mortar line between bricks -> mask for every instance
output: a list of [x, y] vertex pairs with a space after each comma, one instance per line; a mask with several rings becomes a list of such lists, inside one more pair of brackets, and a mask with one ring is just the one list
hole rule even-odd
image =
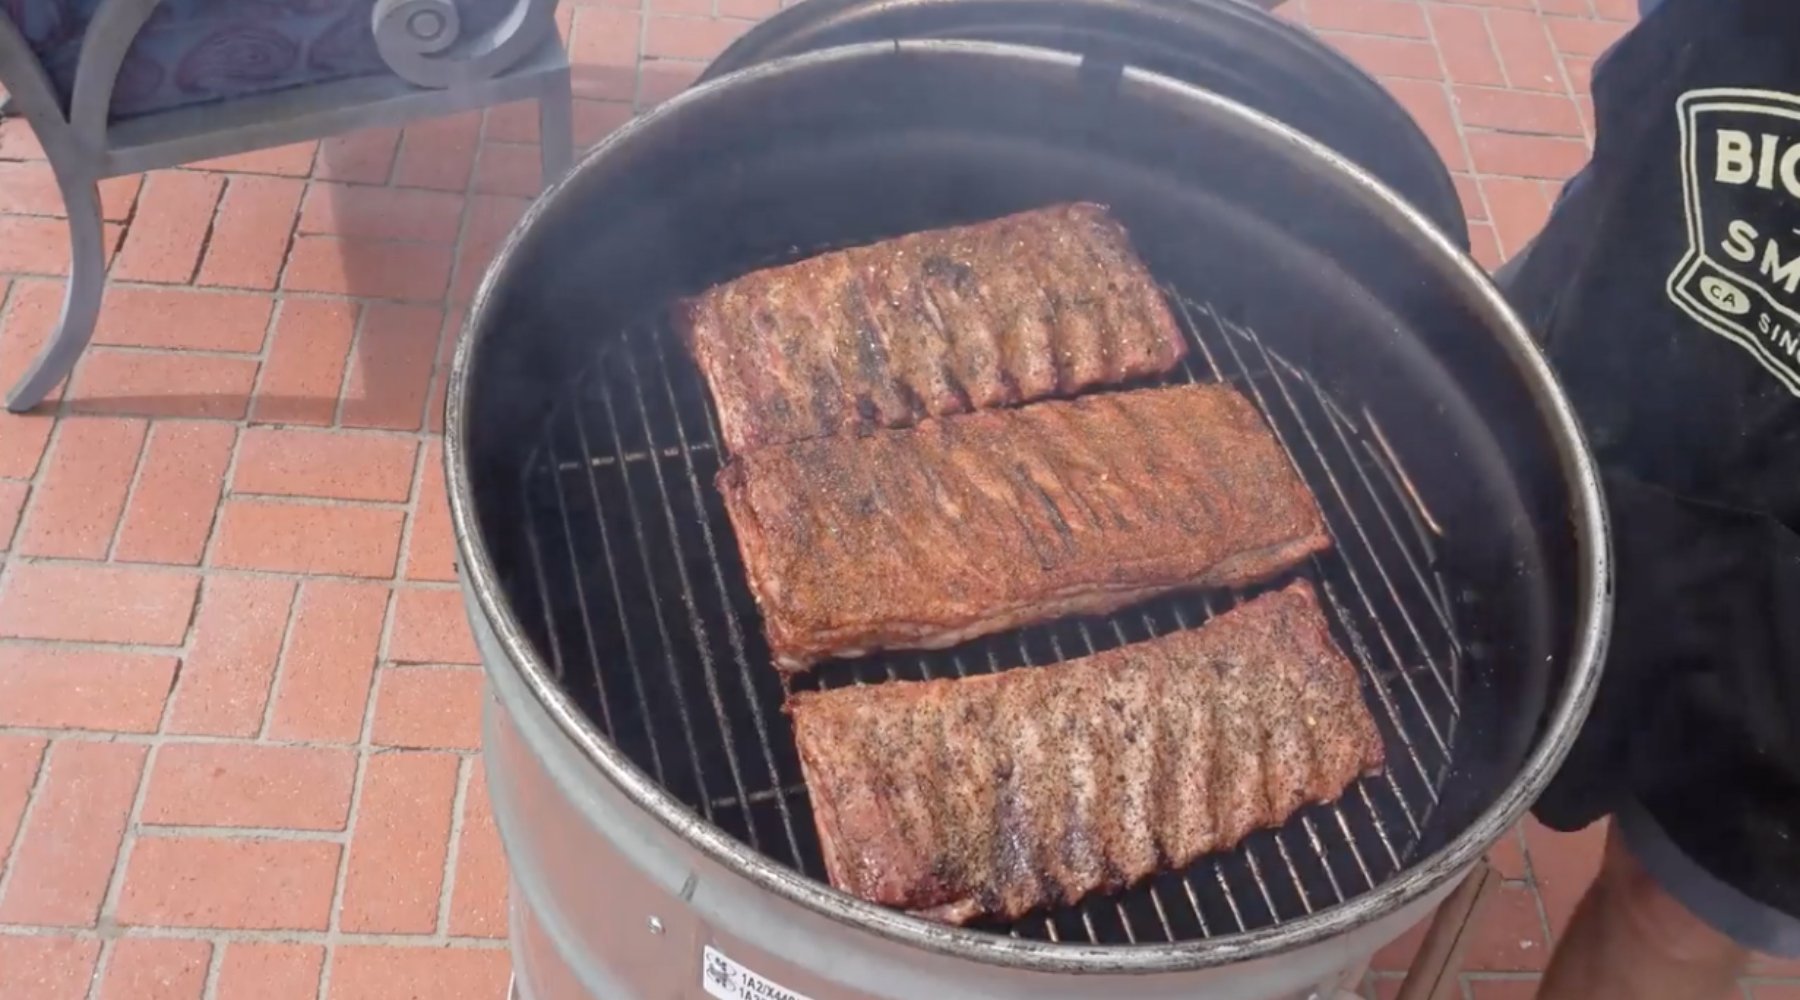
[[[70, 742], [113, 743], [146, 746], [153, 742], [205, 745], [253, 745], [278, 748], [353, 751], [359, 749], [355, 742], [335, 742], [211, 734], [128, 732], [81, 729], [20, 726], [0, 726], [0, 732], [30, 738]], [[410, 750], [437, 752], [459, 756], [476, 757], [480, 750], [454, 746], [418, 746], [402, 744], [372, 744], [373, 751]], [[476, 665], [445, 666], [386, 663], [377, 672], [398, 670], [479, 671]]]
[[[163, 356], [175, 355], [185, 357], [232, 360], [243, 360], [261, 357], [261, 351], [239, 351], [183, 345], [177, 346], [101, 343], [94, 345], [114, 354], [142, 356], [146, 355]], [[181, 414], [154, 414], [165, 419], [185, 419]], [[118, 416], [141, 416], [133, 413], [119, 413]], [[103, 412], [96, 415], [114, 415]]]
[[[367, 235], [353, 233], [300, 230], [296, 221], [295, 238], [329, 239], [344, 242], [367, 244], [389, 244], [410, 247], [442, 247], [455, 245], [453, 240]], [[408, 191], [431, 189], [397, 188], [379, 188], [371, 190]], [[419, 302], [432, 302], [438, 299], [429, 298], [409, 300]], [[441, 191], [437, 192], [452, 197], [457, 197], [456, 192]], [[364, 296], [375, 300], [390, 301], [378, 296]], [[311, 181], [307, 184], [325, 184], [330, 182]], [[316, 293], [329, 295], [334, 293]]]
[[406, 511], [410, 501], [396, 500], [355, 499], [289, 494], [226, 490], [226, 498], [295, 506], [329, 508], [365, 508]]
[[[281, 293], [286, 292], [286, 277], [293, 258], [293, 252], [299, 236], [299, 220], [310, 192], [312, 182], [310, 176], [301, 180], [301, 192], [288, 221], [282, 249], [282, 255], [273, 280], [274, 292]], [[316, 168], [317, 154], [315, 154], [314, 168]]]
[[4, 290], [0, 292], [0, 328], [7, 326], [10, 320], [18, 288], [27, 280], [19, 277], [8, 277], [8, 283]]
[[[1565, 62], [1565, 53], [1557, 46], [1554, 36], [1550, 36], [1551, 50], [1554, 56], [1558, 75], [1564, 89], [1564, 95], [1577, 106], [1577, 118], [1581, 123], [1582, 137], [1591, 154], [1595, 138], [1590, 126], [1587, 115], [1581, 114], [1580, 99]], [[1545, 31], [1548, 36], [1548, 25], [1544, 24]], [[1598, 61], [1597, 55], [1594, 61]]]
[[103, 562], [96, 560], [56, 555], [32, 555], [13, 553], [12, 558], [16, 561], [35, 566], [69, 567], [126, 566], [158, 574], [172, 576], [195, 576], [200, 574], [199, 568], [194, 566], [152, 562], [115, 563], [111, 561]]
[[508, 947], [507, 939], [456, 935], [432, 935], [357, 933], [332, 934], [327, 932], [292, 929], [244, 929], [203, 926], [128, 925], [104, 931], [63, 926], [0, 924], [0, 937], [29, 938], [51, 937], [102, 941], [127, 935], [133, 938], [163, 940], [206, 940], [243, 943], [324, 945], [329, 953], [335, 945], [420, 948], [451, 947], [499, 951]]
[[321, 936], [326, 949], [321, 964], [319, 996], [328, 996], [337, 947], [344, 939], [340, 924], [353, 841], [360, 816], [360, 808], [367, 775], [368, 752], [358, 749], [349, 808], [346, 815], [346, 838], [340, 850], [326, 932]]
[[[21, 536], [24, 514], [31, 506], [36, 493], [36, 479], [37, 467], [34, 466], [31, 475], [22, 480], [26, 485], [25, 496], [21, 499], [20, 515], [15, 521], [6, 537], [0, 540], [0, 551], [9, 556]], [[16, 279], [9, 281], [4, 291], [0, 293], [0, 331], [9, 326], [10, 316], [14, 306], [14, 300], [22, 283]], [[42, 458], [40, 454], [38, 465], [42, 465]], [[0, 572], [5, 568], [0, 565]]]
[[211, 947], [208, 968], [202, 991], [202, 1000], [217, 1000], [218, 992], [218, 984], [221, 977], [221, 973], [225, 948], [225, 942], [207, 938]]
[[[399, 303], [418, 306], [430, 305], [438, 299], [397, 299], [363, 294], [326, 292], [307, 289], [291, 289], [280, 287], [278, 275], [276, 286], [272, 288], [222, 284], [186, 285], [151, 281], [107, 278], [106, 288], [109, 292], [115, 289], [137, 291], [177, 291], [202, 295], [233, 296], [255, 295], [266, 296], [279, 303], [289, 299], [329, 302], [348, 302], [358, 306], [373, 303]], [[143, 348], [139, 345], [100, 344], [110, 350], [126, 350], [135, 347], [146, 350], [174, 351], [183, 353], [216, 354], [237, 358], [256, 352], [229, 352], [192, 348]], [[62, 286], [67, 281], [63, 276], [38, 274], [11, 275], [14, 285], [33, 284]], [[443, 246], [442, 241], [413, 241], [428, 245]], [[289, 251], [295, 233], [289, 232]], [[284, 252], [284, 268], [289, 255]], [[406, 241], [375, 241], [380, 242], [410, 242]]]
[[[39, 495], [48, 466], [48, 457], [53, 442], [59, 437], [63, 417], [67, 414], [69, 405], [67, 397], [66, 385], [71, 382], [81, 363], [79, 358], [76, 367], [64, 381], [65, 389], [56, 401], [50, 432], [46, 437], [44, 448], [40, 449], [28, 480], [27, 505], [21, 509], [19, 522], [15, 527], [15, 537], [23, 537], [24, 521], [31, 511], [30, 501]], [[16, 573], [16, 568], [20, 563], [30, 564], [32, 559], [13, 553], [10, 544], [5, 559], [0, 560], [0, 595], [7, 592]]]
[[126, 493], [116, 521], [109, 536], [101, 561], [111, 563], [119, 545], [125, 523], [131, 511], [148, 463], [152, 435], [155, 429], [154, 423], [146, 419], [143, 434], [139, 443], [132, 474], [128, 482]]
[[[1364, 28], [1342, 27], [1335, 26], [1326, 28], [1314, 27], [1309, 12], [1304, 27], [1309, 35], [1314, 35], [1321, 30], [1341, 34], [1365, 38], [1372, 38], [1388, 40], [1411, 41], [1415, 42], [1421, 39], [1416, 35], [1390, 32]], [[720, 19], [743, 24], [742, 19]], [[675, 17], [679, 15], [664, 14], [663, 17]], [[687, 18], [691, 20], [709, 20], [703, 18]]]
[[[397, 127], [394, 146], [394, 153], [390, 160], [384, 180], [380, 186], [387, 187], [401, 187], [395, 183], [399, 176], [399, 164], [407, 146], [410, 130], [410, 124]], [[470, 170], [473, 172], [473, 162]], [[428, 121], [433, 119], [423, 119]]]
[[1534, 903], [1545, 942], [1553, 951], [1557, 942], [1548, 918], [1547, 908], [1542, 897], [1541, 888], [1536, 872], [1529, 841], [1523, 834], [1523, 830], [1516, 827], [1512, 834], [1517, 840], [1526, 873], [1525, 881], [1530, 885]]
[[[178, 169], [185, 172], [232, 177], [239, 176], [266, 179], [304, 180], [308, 174], [246, 165], [219, 166], [216, 161], [278, 150], [286, 146], [302, 144], [297, 142], [260, 148], [237, 154], [228, 154], [160, 169]], [[302, 140], [316, 143], [322, 140]]]
[[1561, 81], [1563, 89], [1562, 94], [1573, 100], [1573, 93], [1562, 62], [1562, 53], [1559, 48], [1554, 37], [1550, 34], [1549, 27], [1541, 13], [1535, 20], [1539, 32], [1553, 58], [1557, 68], [1557, 76]]
[[[293, 432], [302, 435], [327, 435], [349, 439], [372, 438], [386, 440], [418, 440], [421, 436], [420, 431], [399, 429], [388, 427], [370, 427], [354, 426], [338, 428], [329, 426], [288, 421], [251, 421], [245, 430]], [[287, 496], [282, 494], [260, 494], [272, 496]], [[431, 433], [427, 433], [425, 437], [436, 437]]]
[[[453, 252], [450, 279], [441, 298], [447, 314], [452, 307], [464, 263], [462, 253], [472, 222], [475, 200], [481, 194], [478, 190], [481, 163], [488, 140], [488, 112], [491, 108], [482, 110], [477, 118], [474, 153], [461, 195], [463, 201], [457, 234], [452, 244]], [[442, 346], [442, 322], [440, 322], [439, 339], [435, 346], [432, 363], [435, 369]], [[430, 405], [430, 379], [427, 385], [426, 407]], [[481, 264], [483, 270], [492, 263], [491, 259]], [[573, 34], [574, 16], [571, 12], [571, 35]], [[422, 426], [429, 427], [428, 417]], [[540, 191], [542, 186], [542, 178], [540, 172]]]
[[[174, 284], [192, 287], [199, 277], [204, 261], [210, 252], [211, 244], [232, 178], [229, 174], [220, 174], [219, 190], [196, 253], [185, 280]], [[205, 176], [206, 172], [190, 171]]]
[[32, 781], [28, 788], [25, 805], [20, 814], [20, 820], [8, 843], [4, 861], [0, 866], [0, 903], [5, 901], [19, 851], [36, 809], [40, 791], [47, 780], [53, 743], [50, 739], [46, 739], [35, 768]]
[[[52, 428], [46, 438], [31, 479], [32, 486], [27, 502], [20, 512], [15, 530], [15, 537], [21, 540], [28, 538], [31, 527], [43, 514], [36, 501], [39, 497], [43, 478], [48, 472], [52, 456], [59, 447], [67, 423], [60, 414], [53, 418]], [[7, 571], [11, 570], [12, 565], [21, 561], [29, 562], [36, 558], [67, 558], [63, 557], [36, 557], [15, 551], [9, 546]], [[94, 560], [79, 560], [93, 566]]]
[[255, 737], [258, 741], [267, 742], [270, 728], [275, 712], [275, 708], [286, 674], [286, 665], [295, 631], [304, 585], [297, 582], [291, 590], [281, 638], [278, 643], [275, 666], [270, 675], [269, 683], [264, 695], [265, 702]]
[[450, 828], [440, 888], [437, 917], [435, 925], [438, 934], [447, 934], [450, 930], [456, 877], [459, 867], [465, 811], [473, 772], [473, 763], [469, 757], [458, 757], [456, 788], [453, 796]]
[[[1432, 19], [1428, 15], [1424, 19], [1428, 38], [1436, 56], [1444, 78], [1442, 85], [1464, 160], [1476, 189], [1476, 195], [1481, 204], [1486, 223], [1496, 236], [1495, 243], [1499, 244], [1498, 231], [1493, 212], [1475, 165], [1460, 107], [1451, 78], [1449, 65]], [[1491, 32], [1486, 31], [1486, 21], [1483, 17], [1484, 33], [1488, 35], [1492, 47]], [[1503, 246], [1501, 252], [1504, 257]]]
[[[169, 283], [116, 281], [108, 278], [108, 286], [139, 290], [176, 290], [218, 294], [233, 294], [266, 296], [278, 301], [289, 299], [325, 302], [346, 302], [357, 305], [376, 304], [392, 304], [416, 307], [427, 307], [440, 302], [442, 298], [400, 298], [362, 293], [320, 291], [312, 289], [266, 288], [236, 285], [178, 285]], [[182, 347], [152, 348], [146, 349], [176, 352], [204, 352], [205, 349]], [[56, 275], [26, 275], [30, 279], [45, 282], [60, 280]], [[108, 349], [124, 349], [134, 345], [101, 344]], [[212, 351], [232, 357], [244, 357], [241, 353]], [[450, 244], [439, 242], [424, 245], [444, 247]], [[394, 243], [402, 241], [366, 241]]]
[[[261, 351], [258, 356], [257, 372], [251, 386], [244, 416], [240, 421], [234, 421], [241, 426], [235, 436], [231, 453], [228, 458], [227, 478], [221, 479], [221, 500], [215, 504], [213, 527], [208, 531], [207, 544], [202, 546], [204, 553], [217, 526], [223, 505], [222, 498], [230, 483], [229, 475], [235, 472], [235, 461], [239, 443], [246, 429], [255, 425], [256, 402], [262, 398], [273, 347], [282, 319], [286, 312], [286, 297], [271, 291], [271, 308], [265, 326]], [[268, 424], [267, 426], [287, 426], [276, 424]], [[278, 266], [277, 283], [280, 279]], [[283, 267], [286, 259], [284, 250]]]
[[[396, 662], [389, 652], [393, 632], [398, 614], [398, 605], [401, 588], [397, 585], [390, 588], [387, 605], [378, 647], [376, 674], [380, 674], [381, 665], [389, 665]], [[363, 735], [365, 739], [372, 733], [372, 718], [371, 725]]]
[[[398, 179], [400, 158], [408, 126], [404, 125], [394, 126], [393, 154], [389, 159], [383, 179], [378, 186], [401, 188], [405, 187], [395, 183]], [[324, 143], [321, 143], [321, 153], [320, 162], [323, 161], [322, 151]], [[315, 176], [318, 172], [315, 164]], [[315, 180], [321, 179], [314, 176]]]
[[[1479, 6], [1470, 6], [1480, 15], [1483, 37], [1505, 83], [1504, 88], [1510, 91], [1515, 91], [1516, 87], [1500, 50], [1500, 46], [1493, 34], [1492, 27], [1487, 17], [1487, 8]], [[1431, 25], [1431, 18], [1427, 16], [1427, 24], [1432, 30], [1435, 40], [1435, 26]], [[1440, 58], [1442, 58], [1442, 51], [1440, 47]]]
[[[1484, 126], [1471, 126], [1483, 134], [1504, 135], [1556, 140], [1580, 140], [1587, 143], [1582, 137], [1527, 128], [1482, 125]], [[1535, 180], [1555, 180], [1552, 178], [1542, 177], [1540, 178], [1528, 178]], [[1508, 176], [1501, 174], [1495, 174], [1489, 176]]]
[[372, 756], [370, 736], [373, 728], [379, 679], [387, 642], [397, 604], [397, 592], [390, 588], [385, 609], [375, 668], [370, 673], [356, 749], [357, 754], [355, 772], [345, 827], [346, 838], [340, 852], [327, 928], [328, 939], [321, 967], [320, 996], [328, 996], [339, 943], [343, 940], [342, 915], [351, 859], [367, 780], [368, 763]]
[[[485, 114], [478, 130], [478, 145], [476, 162], [471, 165], [470, 178], [466, 183], [456, 237], [452, 244], [453, 250], [452, 266], [447, 289], [444, 297], [445, 319], [440, 323], [439, 338], [432, 360], [434, 372], [437, 367], [442, 348], [443, 325], [448, 322], [448, 315], [454, 308], [452, 301], [463, 280], [465, 267], [472, 263], [464, 259], [463, 251], [471, 228], [477, 194], [473, 189], [479, 166], [479, 137], [485, 134]], [[431, 387], [428, 382], [426, 406], [430, 405]], [[423, 426], [429, 427], [429, 418]]]
[[[125, 873], [135, 846], [142, 809], [161, 743], [160, 739], [147, 740], [147, 750], [143, 758], [138, 782], [96, 920], [96, 928], [105, 932], [117, 926], [113, 918], [123, 887]], [[102, 933], [103, 940], [88, 994], [90, 1000], [96, 1000], [116, 946], [116, 934]], [[174, 704], [174, 684], [179, 680], [179, 662], [156, 727], [159, 733], [165, 730]], [[184, 647], [191, 641], [193, 629], [193, 611], [190, 615]]]
[[646, 59], [648, 28], [652, 14], [652, 0], [639, 0], [639, 22], [635, 57], [634, 90], [631, 105], [634, 116], [644, 112], [644, 68]]
[[[422, 454], [429, 454], [429, 442], [438, 435], [432, 430], [431, 408], [440, 395], [437, 391], [440, 382], [448, 382], [448, 368], [440, 363], [452, 318], [458, 311], [467, 313], [467, 305], [458, 306], [457, 291], [463, 283], [464, 269], [472, 264], [463, 256], [474, 217], [481, 154], [488, 132], [488, 115], [484, 109], [477, 126], [476, 154], [462, 193], [462, 207], [456, 236], [452, 244], [452, 265], [448, 283], [442, 299], [443, 313], [433, 350], [417, 435], [425, 446], [421, 448]], [[415, 510], [409, 514], [404, 525], [396, 578], [404, 577], [417, 503], [421, 498], [422, 480], [415, 480], [412, 493]], [[491, 259], [481, 264], [483, 270], [492, 263]], [[571, 13], [571, 36], [575, 22]], [[544, 182], [540, 173], [540, 191]]]
[[[368, 192], [385, 191], [422, 193], [447, 198], [456, 197], [458, 193], [455, 189], [354, 180], [315, 178], [309, 178], [309, 184], [329, 188], [353, 188]], [[495, 142], [500, 145], [523, 146], [536, 146], [529, 142]], [[431, 240], [411, 240], [402, 238], [382, 241], [401, 242], [444, 242]], [[303, 235], [342, 235], [324, 232], [308, 232]], [[476, 112], [492, 110], [491, 106], [485, 109], [479, 108], [472, 110]], [[428, 122], [436, 119], [421, 119], [420, 123]]]
[[370, 310], [367, 305], [359, 304], [353, 328], [351, 341], [348, 347], [344, 369], [340, 377], [330, 425], [334, 428], [342, 427], [343, 413], [351, 380], [357, 369], [358, 355], [361, 349]]
[[155, 170], [146, 170], [135, 175], [140, 178], [138, 190], [134, 197], [126, 218], [121, 222], [116, 246], [110, 254], [105, 253], [105, 234], [104, 203], [101, 207], [102, 223], [104, 280], [103, 289], [112, 283], [112, 268], [117, 264], [143, 205], [145, 191]]
[[[155, 562], [120, 562], [103, 564], [167, 575], [202, 575], [233, 574], [251, 577], [290, 580], [322, 580], [351, 583], [399, 583], [390, 577], [375, 577], [354, 574], [265, 569], [253, 567], [172, 564]], [[94, 561], [55, 556], [29, 556], [13, 554], [9, 560], [34, 565], [63, 566], [89, 568], [100, 565]], [[407, 590], [457, 590], [457, 581], [420, 580], [404, 584]], [[0, 644], [18, 641], [32, 641], [32, 637], [0, 637]], [[113, 648], [135, 645], [126, 643], [89, 643], [87, 644]], [[158, 649], [170, 647], [154, 647], [150, 644], [135, 644]]]
[[[423, 497], [424, 478], [431, 454], [429, 436], [416, 445], [415, 466], [408, 488], [409, 498], [405, 505], [405, 516], [402, 521], [401, 531], [396, 553], [395, 578], [396, 585], [405, 579], [410, 569], [412, 537]], [[428, 379], [426, 398], [428, 402], [436, 396]], [[422, 428], [429, 431], [429, 414]], [[442, 347], [441, 334], [438, 347]]]
[[[33, 210], [33, 206], [26, 206], [25, 210], [13, 209], [1, 212], [0, 215], [11, 218], [22, 218], [67, 221], [66, 209], [62, 215], [41, 211]], [[24, 161], [0, 161], [1, 162], [26, 162]]]
[[[115, 654], [121, 653], [165, 657], [181, 656], [185, 647], [181, 645], [155, 645], [139, 643], [113, 643], [101, 641], [47, 638], [39, 637], [7, 637], [0, 640], [0, 649], [13, 647], [65, 651], [88, 651]], [[107, 564], [91, 564], [99, 567]]]
[[284, 311], [284, 300], [277, 298], [273, 303], [265, 328], [257, 363], [257, 369], [242, 418], [232, 422], [234, 430], [225, 468], [221, 472], [218, 494], [214, 499], [212, 514], [200, 556], [199, 566], [207, 567], [223, 521], [224, 510], [237, 469], [245, 435], [273, 346], [274, 336], [279, 317]]
[[349, 837], [348, 831], [321, 830], [279, 827], [153, 823], [139, 822], [136, 832], [164, 839], [248, 840], [271, 840], [304, 843], [324, 843], [345, 844]]

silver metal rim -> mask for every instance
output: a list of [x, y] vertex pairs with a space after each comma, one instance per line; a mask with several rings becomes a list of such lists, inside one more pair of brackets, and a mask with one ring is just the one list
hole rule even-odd
[[1595, 697], [1610, 629], [1612, 578], [1607, 519], [1596, 469], [1571, 407], [1532, 339], [1485, 272], [1400, 197], [1332, 150], [1241, 104], [1156, 74], [1128, 68], [1124, 81], [1197, 103], [1321, 166], [1344, 192], [1394, 219], [1405, 235], [1445, 262], [1490, 318], [1556, 437], [1563, 473], [1575, 490], [1571, 517], [1590, 548], [1583, 561], [1576, 647], [1565, 686], [1542, 737], [1511, 784], [1482, 815], [1444, 847], [1364, 895], [1292, 921], [1245, 933], [1187, 942], [1128, 946], [1054, 943], [1010, 938], [933, 923], [857, 899], [774, 862], [693, 814], [611, 744], [563, 692], [503, 599], [500, 584], [479, 527], [465, 461], [469, 378], [481, 322], [523, 239], [588, 161], [605, 157], [639, 133], [734, 85], [815, 65], [878, 58], [905, 51], [954, 53], [1077, 67], [1078, 57], [1030, 47], [958, 41], [902, 41], [839, 47], [761, 64], [691, 89], [618, 130], [584, 156], [582, 164], [533, 203], [500, 249], [477, 290], [453, 360], [446, 404], [445, 462], [451, 517], [463, 570], [510, 663], [486, 663], [485, 670], [514, 668], [554, 722], [607, 779], [655, 820], [723, 866], [799, 906], [908, 945], [978, 962], [1043, 972], [1168, 973], [1211, 967], [1269, 955], [1339, 936], [1430, 892], [1465, 870], [1525, 812], [1565, 756]]

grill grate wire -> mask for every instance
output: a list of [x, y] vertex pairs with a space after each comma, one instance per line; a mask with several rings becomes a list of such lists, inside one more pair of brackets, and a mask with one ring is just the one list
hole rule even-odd
[[[537, 638], [555, 674], [609, 737], [680, 801], [757, 850], [818, 879], [824, 875], [804, 784], [780, 708], [785, 691], [768, 659], [729, 525], [712, 485], [722, 454], [712, 409], [693, 366], [667, 349], [671, 332], [651, 324], [631, 329], [559, 398], [525, 473], [525, 537], [543, 629]], [[1318, 588], [1340, 645], [1356, 664], [1389, 753], [1383, 774], [1359, 781], [1335, 803], [1305, 808], [1280, 829], [1255, 833], [1240, 846], [1139, 886], [988, 929], [1018, 937], [1103, 943], [1188, 940], [1256, 929], [1339, 903], [1376, 886], [1409, 864], [1450, 770], [1458, 722], [1462, 656], [1446, 584], [1432, 569], [1437, 528], [1384, 435], [1367, 411], [1355, 418], [1313, 378], [1210, 306], [1167, 289], [1192, 351], [1171, 381], [1227, 381], [1241, 388], [1258, 408], [1323, 509], [1334, 547], [1301, 570]], [[823, 686], [982, 673], [1050, 663], [1198, 625], [1252, 593], [1211, 592], [1168, 597], [1104, 617], [1034, 626], [938, 652], [885, 654], [821, 667], [795, 684]]]

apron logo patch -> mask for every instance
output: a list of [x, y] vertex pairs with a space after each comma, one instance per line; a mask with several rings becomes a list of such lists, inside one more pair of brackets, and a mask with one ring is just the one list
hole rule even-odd
[[1792, 393], [1800, 396], [1800, 96], [1771, 91], [1721, 88], [1689, 91], [1679, 99], [1683, 191], [1689, 248], [1667, 281], [1670, 300], [1703, 326], [1741, 346]]

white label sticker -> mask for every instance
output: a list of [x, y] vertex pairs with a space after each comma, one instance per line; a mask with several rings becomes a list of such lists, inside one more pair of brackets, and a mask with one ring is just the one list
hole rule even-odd
[[781, 986], [751, 971], [712, 947], [705, 946], [701, 974], [702, 984], [707, 994], [719, 1000], [811, 1000], [807, 996]]

